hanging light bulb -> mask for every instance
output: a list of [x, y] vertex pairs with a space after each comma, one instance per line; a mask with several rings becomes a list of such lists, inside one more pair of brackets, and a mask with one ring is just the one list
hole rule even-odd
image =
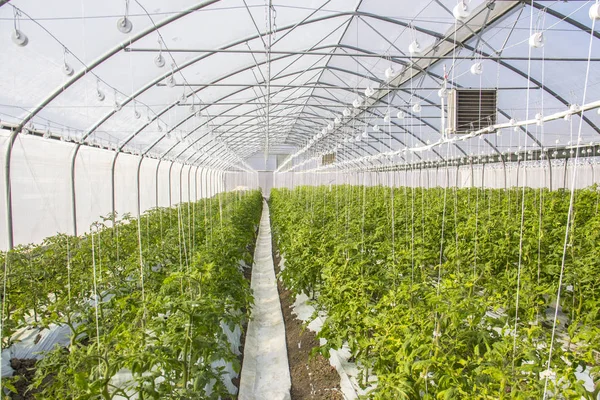
[[447, 97], [448, 91], [446, 87], [443, 87], [438, 90], [438, 95], [440, 98], [444, 98]]
[[327, 126], [327, 130], [330, 132], [333, 131], [334, 127], [335, 126], [331, 123], [330, 122]]
[[66, 76], [72, 76], [74, 72], [74, 70], [67, 62], [67, 55], [68, 51], [65, 46], [64, 50], [64, 54], [63, 61], [64, 61], [62, 71]]
[[133, 25], [130, 19], [125, 16], [120, 18], [119, 18], [117, 22], [117, 29], [122, 33], [126, 34], [131, 32], [133, 27]]
[[373, 127], [373, 131], [378, 132], [380, 131], [379, 126], [380, 125], [374, 125]]
[[470, 68], [470, 70], [471, 74], [476, 75], [481, 75], [483, 71], [482, 63], [480, 62], [475, 62]]
[[321, 132], [322, 136], [326, 135], [328, 131], [327, 128], [323, 128]]
[[361, 106], [362, 102], [363, 101], [359, 98], [358, 98], [354, 100], [353, 103], [352, 102], [354, 108], [359, 108]]
[[409, 53], [412, 55], [418, 55], [421, 51], [421, 47], [418, 41], [416, 39], [412, 41], [409, 46]]
[[396, 72], [393, 67], [394, 66], [389, 66], [385, 71], [385, 75], [386, 79], [390, 80], [396, 76]]
[[101, 102], [104, 101], [105, 97], [104, 93], [100, 90], [99, 85], [99, 83], [98, 82], [97, 88], [97, 92], [96, 94], [97, 100]]
[[361, 135], [357, 135], [355, 139], [356, 142], [360, 142], [361, 140]]
[[540, 48], [544, 46], [545, 40], [545, 38], [543, 32], [537, 32], [533, 34], [532, 34], [529, 39], [529, 43], [530, 47], [536, 48]]
[[461, 0], [453, 9], [453, 15], [456, 20], [463, 21], [467, 19], [469, 17], [470, 13], [467, 3], [465, 0]]
[[345, 117], [349, 117], [351, 114], [350, 110], [347, 108], [346, 107], [343, 111], [343, 116]]
[[421, 103], [415, 103], [412, 108], [412, 111], [415, 113], [420, 113], [422, 108], [420, 104]]
[[334, 125], [339, 125], [341, 123], [341, 119], [338, 117], [337, 116], [334, 120]]
[[114, 91], [114, 110], [117, 112], [121, 110], [122, 108], [122, 106], [118, 100], [116, 88]]
[[20, 29], [20, 18], [21, 14], [20, 10], [15, 7], [13, 8], [14, 18], [14, 29], [11, 35], [12, 42], [19, 46], [23, 47], [27, 46], [28, 42], [28, 38]]
[[375, 89], [370, 86], [367, 86], [364, 92], [366, 97], [370, 97], [375, 93]]
[[403, 111], [398, 111], [397, 116], [397, 118], [401, 120], [404, 119], [405, 116]]
[[17, 29], [15, 29], [12, 33], [11, 38], [13, 42], [17, 45], [21, 47], [25, 47], [28, 43], [28, 37], [21, 31]]
[[391, 119], [389, 112], [385, 114], [384, 118], [384, 122], [386, 123], [390, 123]]
[[368, 131], [365, 129], [362, 134], [362, 137], [366, 139], [367, 137], [368, 139]]

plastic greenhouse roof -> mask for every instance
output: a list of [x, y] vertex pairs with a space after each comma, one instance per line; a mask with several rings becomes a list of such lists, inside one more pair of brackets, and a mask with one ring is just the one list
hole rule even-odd
[[[498, 122], [521, 121], [568, 110], [570, 105], [598, 101], [594, 88], [600, 81], [600, 34], [587, 13], [594, 1], [467, 1], [470, 15], [462, 22], [452, 16], [457, 0], [402, 1], [376, 0], [340, 0], [282, 1], [228, 0], [194, 1], [189, 0], [51, 1], [13, 0], [0, 2], [0, 114], [1, 128], [21, 134], [32, 133], [56, 139], [193, 164], [222, 163], [232, 168], [257, 153], [296, 152], [314, 140], [309, 152], [299, 154], [298, 161], [336, 149], [341, 160], [426, 145], [440, 140], [442, 120], [438, 92], [446, 79], [448, 88], [498, 88]], [[520, 148], [537, 148], [569, 143], [579, 128], [579, 116], [568, 122], [561, 119], [504, 130], [504, 134], [472, 138], [403, 155], [403, 162], [427, 159], [440, 160], [455, 156], [504, 153]], [[582, 113], [581, 136], [585, 142], [598, 140], [600, 116], [593, 108]], [[378, 88], [368, 104], [355, 109], [351, 103], [356, 99], [365, 100], [364, 91], [368, 86]], [[530, 35], [541, 32], [546, 39], [543, 48], [529, 47]], [[20, 47], [12, 41], [16, 28], [28, 37], [28, 44]], [[334, 132], [315, 137], [338, 116], [341, 125]], [[368, 129], [370, 138], [351, 144], [343, 141]], [[117, 21], [125, 16], [133, 24], [130, 32], [122, 33]], [[476, 76], [469, 71], [474, 62], [480, 62], [484, 73]], [[389, 67], [404, 72], [386, 80], [385, 70]], [[407, 51], [414, 40], [422, 49], [418, 56]], [[164, 58], [164, 67], [155, 65], [158, 56]], [[412, 107], [418, 103], [423, 107], [417, 114]], [[399, 110], [406, 114], [404, 119], [395, 118]], [[375, 124], [382, 128], [376, 133], [371, 129]], [[351, 116], [341, 116], [347, 107]], [[386, 112], [393, 118], [384, 122]]]

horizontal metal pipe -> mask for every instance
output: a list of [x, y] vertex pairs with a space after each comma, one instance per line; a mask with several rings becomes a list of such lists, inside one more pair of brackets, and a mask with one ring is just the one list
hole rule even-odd
[[[550, 61], [569, 62], [573, 61], [582, 62], [587, 62], [589, 58], [581, 57], [519, 57], [515, 56], [511, 57], [498, 57], [474, 55], [438, 56], [414, 56], [402, 54], [353, 53], [337, 53], [318, 51], [297, 51], [271, 50], [270, 55], [304, 55], [327, 56], [357, 57], [370, 58], [397, 59], [402, 59], [443, 60], [493, 60], [516, 61]], [[170, 53], [223, 53], [246, 54], [261, 54], [266, 55], [265, 50], [226, 49], [178, 49], [140, 48], [126, 47], [125, 52], [161, 52]], [[599, 62], [600, 58], [592, 58], [588, 61]]]
[[[336, 89], [338, 88], [347, 90], [348, 89], [360, 91], [364, 91], [367, 87], [362, 87], [340, 86], [324, 84], [301, 84], [297, 85], [291, 84], [275, 84], [271, 83], [269, 87], [280, 88], [297, 88], [320, 89]], [[264, 87], [267, 83], [176, 83], [175, 86], [190, 87], [259, 87]], [[482, 88], [488, 90], [492, 89], [497, 90], [533, 90], [541, 88], [536, 86], [532, 87], [521, 86], [523, 87], [508, 87], [492, 88], [488, 87]], [[439, 87], [415, 87], [411, 88], [405, 87], [398, 88], [413, 91], [438, 90], [441, 88]], [[461, 89], [469, 90], [470, 89], [476, 90], [481, 89], [474, 87], [466, 87]], [[167, 84], [159, 83], [155, 86], [163, 87], [168, 85]], [[272, 104], [280, 104], [276, 102]]]

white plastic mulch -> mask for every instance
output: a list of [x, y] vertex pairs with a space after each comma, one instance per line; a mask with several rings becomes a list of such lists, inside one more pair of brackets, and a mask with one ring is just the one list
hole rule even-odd
[[251, 285], [254, 295], [254, 303], [246, 337], [238, 400], [290, 400], [291, 381], [287, 355], [284, 320], [282, 315], [272, 256], [271, 233], [268, 205], [264, 203], [255, 253]]

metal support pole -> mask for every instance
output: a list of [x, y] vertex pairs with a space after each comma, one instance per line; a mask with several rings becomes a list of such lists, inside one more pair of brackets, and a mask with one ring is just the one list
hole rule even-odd
[[547, 159], [548, 163], [549, 182], [548, 186], [550, 191], [552, 191], [552, 168], [550, 156], [548, 155]]
[[191, 172], [192, 166], [190, 165], [188, 166], [187, 189], [187, 202], [190, 203], [191, 201], [191, 190], [190, 186], [191, 182]]
[[169, 193], [168, 191], [169, 197], [168, 195], [169, 201], [169, 208], [173, 207], [172, 206], [172, 185], [171, 172], [174, 164], [175, 163], [171, 161], [171, 164], [169, 168], [168, 179]]
[[159, 206], [159, 168], [162, 161], [162, 159], [159, 159], [159, 160], [156, 167], [155, 176], [155, 207], [158, 208]]
[[144, 158], [143, 156], [140, 156], [139, 161], [137, 166], [136, 181], [136, 192], [137, 214], [138, 220], [141, 216], [141, 196], [140, 177], [141, 165]]
[[194, 189], [195, 195], [195, 202], [199, 201], [198, 200], [198, 171], [200, 167], [198, 166], [196, 166], [196, 168], [194, 176], [194, 183], [195, 191]]
[[183, 203], [182, 195], [183, 191], [182, 185], [183, 179], [183, 172], [184, 166], [185, 165], [181, 164], [179, 178], [179, 202], [180, 204]]
[[566, 189], [567, 187], [567, 176], [568, 158], [565, 158], [564, 165], [563, 182], [563, 189]]
[[18, 132], [14, 130], [11, 134], [8, 140], [5, 158], [5, 190], [6, 212], [7, 236], [7, 250], [12, 250], [14, 246], [13, 216], [12, 211], [12, 189], [11, 176], [10, 172], [12, 151]]
[[73, 233], [74, 237], [78, 235], [77, 222], [77, 212], [76, 199], [75, 176], [75, 169], [76, 159], [78, 152], [81, 147], [80, 143], [75, 146], [71, 160], [70, 171], [70, 180], [72, 213]]
[[113, 228], [116, 224], [116, 203], [115, 180], [115, 167], [117, 159], [120, 153], [115, 151], [115, 155], [112, 162], [111, 169], [111, 200], [112, 216]]

